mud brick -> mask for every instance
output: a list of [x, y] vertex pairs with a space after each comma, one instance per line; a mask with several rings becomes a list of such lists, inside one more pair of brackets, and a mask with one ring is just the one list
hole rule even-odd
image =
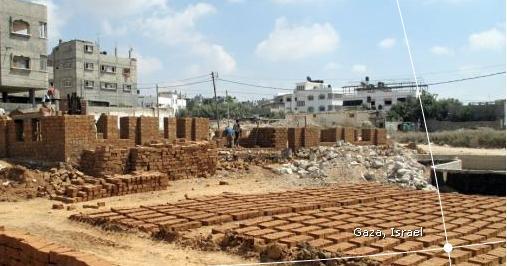
[[464, 235], [473, 233], [478, 231], [477, 228], [472, 227], [468, 226], [461, 226], [452, 230], [455, 232], [462, 233]]
[[482, 241], [486, 239], [486, 237], [482, 235], [475, 234], [471, 235], [466, 235], [459, 238], [469, 241], [471, 243], [480, 243]]
[[272, 221], [264, 222], [257, 225], [261, 228], [271, 228], [288, 224], [289, 223], [288, 221], [280, 220], [274, 220]]
[[262, 215], [262, 212], [261, 212], [257, 210], [248, 210], [250, 211], [245, 211], [234, 213], [230, 213], [234, 220], [241, 220], [251, 218], [258, 217]]
[[315, 226], [311, 225], [313, 226], [307, 226], [291, 229], [292, 232], [294, 232], [299, 235], [303, 234], [307, 234], [312, 231], [315, 231], [321, 229], [321, 227]]
[[189, 221], [187, 219], [183, 219], [177, 218], [175, 219], [168, 220], [161, 222], [157, 223], [161, 226], [164, 226], [168, 228], [173, 225], [176, 224], [185, 223]]
[[394, 261], [392, 265], [397, 266], [401, 266], [416, 265], [426, 260], [426, 257], [419, 255], [415, 254], [411, 254], [411, 255], [406, 256]]
[[233, 220], [233, 216], [229, 215], [221, 215], [219, 216], [215, 216], [201, 220], [203, 225], [209, 225], [222, 223], [227, 222], [229, 222]]
[[336, 221], [346, 220], [353, 217], [353, 215], [347, 214], [341, 214], [339, 215], [328, 217], [329, 219], [338, 220]]
[[319, 225], [325, 228], [327, 227], [332, 228], [337, 228], [337, 226], [342, 225], [346, 223], [345, 221], [330, 221], [332, 222], [323, 223]]
[[423, 243], [423, 247], [427, 247], [435, 245], [442, 244], [442, 247], [445, 238], [444, 236], [432, 235], [428, 235], [414, 239], [417, 241]]
[[505, 248], [501, 247], [497, 248], [496, 248], [488, 252], [487, 254], [498, 258], [498, 263], [501, 264], [505, 264], [506, 260], [506, 252]]
[[467, 224], [473, 221], [471, 220], [473, 219], [465, 218], [457, 218], [459, 219], [454, 219], [450, 221], [446, 221], [446, 223], [456, 224], [460, 225]]
[[224, 225], [212, 228], [212, 234], [217, 234], [221, 233], [223, 234], [227, 231], [237, 229], [239, 229], [239, 225], [235, 223], [229, 223]]
[[266, 216], [265, 217], [261, 217], [245, 220], [239, 222], [240, 227], [247, 227], [259, 224], [265, 222], [272, 221], [273, 219], [272, 217]]
[[314, 217], [313, 216], [305, 215], [296, 215], [298, 216], [294, 216], [286, 218], [286, 220], [293, 222], [303, 223], [303, 221], [310, 220], [310, 219], [314, 219]]
[[469, 259], [468, 262], [473, 263], [475, 263], [479, 265], [490, 266], [497, 265], [499, 259], [495, 256], [494, 256], [487, 254], [482, 254], [480, 255], [479, 255]]
[[202, 225], [201, 222], [196, 221], [192, 221], [190, 222], [180, 223], [172, 225], [171, 224], [171, 229], [175, 231], [191, 229], [200, 227]]
[[362, 237], [354, 237], [349, 240], [349, 242], [356, 244], [361, 247], [361, 246], [365, 246], [379, 240], [378, 238], [374, 237], [364, 237], [360, 236]]
[[418, 242], [414, 241], [407, 241], [403, 243], [394, 247], [393, 246], [393, 250], [401, 252], [412, 251], [416, 250], [423, 249], [423, 243]]
[[471, 252], [459, 249], [453, 249], [451, 253], [450, 254], [446, 253], [439, 254], [438, 257], [447, 258], [448, 260], [449, 256], [450, 256], [452, 263], [455, 264], [461, 263], [467, 261], [471, 256], [472, 255]]
[[370, 247], [358, 247], [350, 250], [348, 250], [344, 253], [349, 256], [361, 256], [374, 254], [378, 253], [378, 250], [374, 248]]
[[320, 248], [331, 245], [334, 243], [332, 241], [324, 239], [314, 239], [316, 240], [309, 241], [308, 244], [313, 247], [318, 248]]
[[309, 235], [316, 238], [324, 238], [330, 235], [337, 234], [335, 233], [339, 233], [339, 231], [335, 229], [329, 228], [325, 228], [327, 229], [323, 229], [309, 232], [308, 235]]
[[324, 247], [323, 250], [330, 252], [337, 252], [339, 253], [356, 248], [357, 246], [354, 244], [347, 242], [343, 242]]
[[354, 235], [350, 232], [340, 232], [342, 233], [333, 234], [326, 237], [326, 239], [330, 239], [331, 240], [335, 243], [338, 243], [346, 241], [354, 237]]
[[271, 215], [287, 213], [292, 211], [292, 208], [290, 207], [272, 207], [274, 208], [263, 209], [263, 215]]
[[378, 249], [382, 252], [392, 249], [394, 246], [399, 244], [400, 242], [400, 240], [395, 238], [385, 238], [370, 244], [370, 246], [371, 246]]
[[323, 223], [330, 222], [331, 220], [324, 218], [314, 218], [316, 219], [311, 219], [302, 221], [300, 222], [306, 225], [317, 225]]
[[282, 238], [285, 238], [290, 237], [294, 235], [294, 233], [286, 231], [280, 231], [282, 232], [277, 232], [271, 233], [261, 236], [267, 243], [278, 240]]
[[434, 257], [435, 258], [431, 258], [417, 265], [420, 266], [447, 266], [449, 263], [448, 259], [444, 258]]
[[261, 228], [257, 226], [247, 226], [249, 227], [244, 227], [234, 230], [239, 234], [243, 234], [247, 232], [252, 231], [260, 230]]
[[260, 230], [256, 230], [245, 232], [244, 234], [248, 236], [257, 237], [261, 237], [261, 236], [273, 233], [277, 232], [276, 231], [271, 229], [258, 229]]
[[378, 256], [369, 257], [369, 259], [381, 265], [392, 265], [392, 262], [403, 256], [397, 254], [393, 255], [379, 255], [382, 253], [379, 253]]
[[297, 235], [289, 237], [280, 239], [279, 238], [279, 242], [285, 244], [290, 247], [296, 246], [297, 244], [305, 242], [309, 242], [309, 241], [313, 240], [313, 238], [309, 236], [305, 235]]
[[484, 254], [492, 250], [492, 246], [488, 245], [478, 245], [474, 246], [470, 246], [462, 247], [461, 249], [463, 250], [472, 252], [472, 256], [476, 256]]
[[289, 230], [302, 227], [305, 225], [298, 223], [290, 223], [288, 224], [283, 225], [279, 226], [276, 226], [275, 229], [278, 230], [282, 231], [287, 230]]
[[284, 213], [286, 214], [281, 214], [273, 215], [273, 218], [276, 219], [285, 219], [290, 217], [299, 216], [299, 214], [295, 213]]
[[488, 228], [497, 229], [505, 231], [506, 226], [505, 223], [495, 223], [485, 226]]

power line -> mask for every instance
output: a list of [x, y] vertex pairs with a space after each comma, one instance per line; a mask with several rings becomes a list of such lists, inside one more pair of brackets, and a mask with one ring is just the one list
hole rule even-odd
[[[196, 85], [199, 84], [211, 82], [211, 79], [207, 79], [209, 80], [204, 80], [192, 82], [180, 84], [174, 85], [169, 85], [161, 86], [158, 88], [176, 88], [186, 86]], [[157, 87], [143, 87], [139, 88], [136, 89], [140, 90], [150, 89], [154, 89]], [[186, 88], [182, 88], [180, 89], [184, 89]]]
[[170, 80], [158, 82], [146, 83], [138, 83], [139, 86], [139, 84], [148, 85], [162, 84], [173, 83], [185, 81], [201, 78], [209, 76], [209, 74], [205, 74], [203, 75], [199, 75], [186, 78], [180, 79]]
[[216, 79], [222, 81], [236, 84], [245, 86], [262, 88], [269, 89], [280, 90], [293, 91], [293, 89], [280, 88], [280, 87], [265, 86], [256, 84], [247, 83], [236, 81], [227, 80], [220, 78], [218, 78]]
[[504, 74], [507, 72], [503, 71], [502, 72], [498, 72], [489, 74], [482, 75], [469, 77], [465, 78], [439, 82], [429, 83], [426, 85], [431, 86], [445, 84], [457, 82], [459, 82], [476, 79], [488, 77]]

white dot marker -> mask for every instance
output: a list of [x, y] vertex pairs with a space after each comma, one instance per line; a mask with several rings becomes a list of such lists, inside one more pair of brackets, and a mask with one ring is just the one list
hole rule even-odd
[[452, 244], [451, 244], [447, 242], [448, 243], [444, 244], [443, 249], [446, 253], [450, 253], [451, 252], [453, 248]]

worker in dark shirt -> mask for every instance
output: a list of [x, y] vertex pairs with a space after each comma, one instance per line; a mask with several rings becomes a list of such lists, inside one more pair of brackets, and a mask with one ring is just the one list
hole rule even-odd
[[236, 147], [239, 147], [239, 139], [241, 132], [241, 127], [239, 121], [239, 119], [237, 119], [236, 122], [233, 127], [234, 133], [234, 143]]

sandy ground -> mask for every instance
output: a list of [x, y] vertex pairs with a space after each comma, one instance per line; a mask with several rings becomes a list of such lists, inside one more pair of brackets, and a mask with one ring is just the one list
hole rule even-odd
[[[15, 228], [23, 230], [44, 238], [85, 252], [94, 254], [109, 261], [124, 265], [201, 265], [238, 263], [250, 262], [243, 258], [222, 252], [204, 252], [183, 248], [172, 244], [154, 241], [146, 236], [127, 233], [107, 232], [92, 226], [69, 220], [69, 216], [75, 213], [97, 211], [82, 208], [83, 203], [77, 205], [77, 209], [73, 211], [51, 209], [52, 204], [57, 202], [42, 198], [17, 202], [0, 202], [0, 224], [4, 225], [9, 228]], [[252, 193], [263, 193], [275, 191], [284, 191], [290, 188], [323, 185], [320, 180], [304, 179], [294, 176], [278, 176], [271, 171], [260, 167], [252, 167], [249, 172], [239, 173], [220, 174], [210, 179], [193, 179], [174, 181], [167, 190], [154, 192], [141, 193], [86, 202], [86, 204], [93, 204], [98, 201], [106, 201], [106, 208], [113, 207], [136, 207], [142, 204], [147, 204], [173, 202], [184, 198], [205, 195], [215, 195], [223, 192]], [[220, 180], [227, 181], [229, 185], [219, 185]], [[336, 181], [346, 177], [337, 175]]]
[[[502, 155], [506, 156], [506, 149], [488, 149], [474, 148], [452, 147], [445, 146], [433, 144], [432, 143], [431, 147], [433, 154], [440, 155]], [[429, 148], [427, 144], [421, 144], [417, 146], [427, 153], [429, 152]]]

